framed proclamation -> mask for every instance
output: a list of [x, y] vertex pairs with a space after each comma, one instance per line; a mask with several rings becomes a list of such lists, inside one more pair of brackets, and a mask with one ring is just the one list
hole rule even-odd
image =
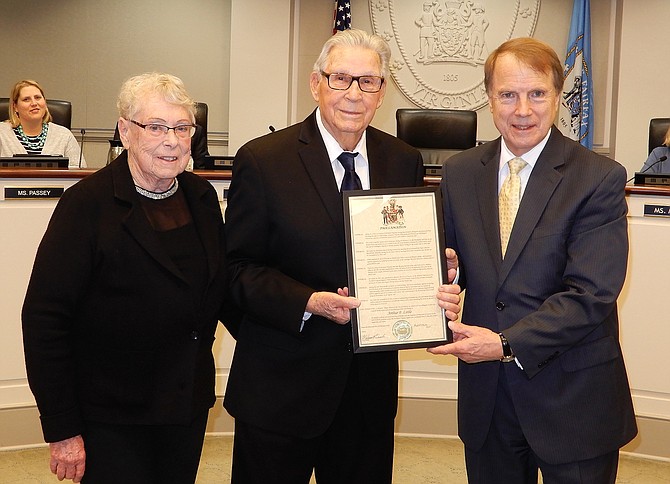
[[444, 312], [438, 305], [436, 296], [439, 286], [445, 282], [446, 270], [444, 231], [440, 193], [437, 187], [377, 189], [361, 191], [347, 191], [343, 193], [348, 271], [349, 294], [361, 300], [360, 307], [352, 311], [351, 318], [355, 353], [437, 346], [452, 340]]

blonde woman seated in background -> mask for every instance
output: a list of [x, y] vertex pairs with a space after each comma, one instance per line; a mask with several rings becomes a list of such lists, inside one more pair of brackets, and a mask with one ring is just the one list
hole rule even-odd
[[86, 168], [86, 163], [81, 153], [80, 148], [72, 132], [67, 128], [54, 123], [48, 109], [44, 91], [36, 81], [30, 80], [22, 80], [15, 84], [11, 93], [9, 105], [9, 120], [0, 123], [0, 156], [5, 157], [17, 154], [43, 155], [61, 155], [69, 158], [69, 168]]
[[665, 137], [662, 145], [657, 147], [652, 150], [640, 171], [640, 172], [657, 173], [670, 173], [670, 127], [665, 135]]

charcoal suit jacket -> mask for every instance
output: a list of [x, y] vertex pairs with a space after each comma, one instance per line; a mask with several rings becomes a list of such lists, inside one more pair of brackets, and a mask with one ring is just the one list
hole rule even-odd
[[501, 365], [522, 430], [533, 450], [544, 461], [555, 464], [587, 459], [618, 449], [636, 435], [634, 413], [619, 338], [617, 299], [626, 275], [628, 247], [625, 192], [626, 173], [622, 166], [567, 139], [554, 127], [525, 188], [504, 260], [501, 255], [498, 216], [498, 174], [501, 144], [500, 138], [452, 157], [444, 166], [442, 188], [447, 244], [458, 252], [462, 286], [466, 287], [462, 322], [504, 333], [523, 370], [514, 363], [489, 362], [470, 364], [459, 361], [459, 433], [466, 446], [476, 450], [483, 445], [492, 417]]

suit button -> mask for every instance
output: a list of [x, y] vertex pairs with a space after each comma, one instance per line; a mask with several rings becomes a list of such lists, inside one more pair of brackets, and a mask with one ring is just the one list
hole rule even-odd
[[500, 302], [497, 302], [495, 306], [498, 311], [502, 311], [505, 307], [505, 305], [504, 303], [499, 301]]
[[192, 331], [190, 335], [190, 339], [193, 340], [198, 340], [199, 338], [199, 332], [197, 331]]

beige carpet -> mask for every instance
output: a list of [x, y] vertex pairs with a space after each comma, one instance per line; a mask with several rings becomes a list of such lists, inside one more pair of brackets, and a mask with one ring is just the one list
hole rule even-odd
[[[394, 484], [467, 484], [464, 466], [462, 445], [459, 440], [451, 439], [438, 439], [397, 437], [394, 467]], [[48, 465], [49, 454], [46, 446], [28, 450], [0, 452], [0, 484], [56, 484], [60, 481], [49, 472]], [[229, 482], [230, 476], [230, 459], [232, 447], [232, 436], [207, 436], [196, 484], [217, 484]], [[621, 455], [617, 484], [670, 484], [670, 462], [642, 459]]]

